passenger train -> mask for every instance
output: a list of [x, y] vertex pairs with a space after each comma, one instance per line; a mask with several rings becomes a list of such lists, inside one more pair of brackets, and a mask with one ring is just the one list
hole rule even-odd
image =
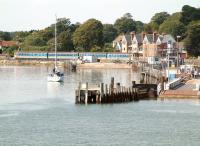
[[[94, 56], [98, 59], [129, 59], [131, 56], [131, 54], [127, 53], [109, 52], [58, 52], [57, 55], [57, 59], [60, 60], [69, 60], [81, 58], [84, 56]], [[50, 59], [54, 59], [55, 57], [55, 53], [51, 52], [16, 52], [14, 56], [17, 59]]]

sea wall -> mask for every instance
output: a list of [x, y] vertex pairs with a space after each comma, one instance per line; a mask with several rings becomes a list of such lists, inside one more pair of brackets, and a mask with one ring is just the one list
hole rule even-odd
[[121, 63], [85, 63], [83, 64], [79, 64], [78, 63], [77, 68], [84, 69], [95, 69], [93, 68], [97, 69], [106, 68], [111, 69], [109, 68], [116, 69], [131, 69], [132, 67], [132, 65], [131, 64]]

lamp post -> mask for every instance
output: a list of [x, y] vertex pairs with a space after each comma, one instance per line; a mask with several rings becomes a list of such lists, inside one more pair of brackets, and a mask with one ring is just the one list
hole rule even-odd
[[[179, 38], [182, 36], [177, 36], [177, 70], [178, 72], [179, 62]], [[181, 59], [181, 54], [180, 57]], [[181, 53], [182, 55], [182, 52]]]
[[167, 71], [168, 83], [169, 81], [169, 69], [170, 61], [169, 63], [170, 55], [171, 49], [170, 51], [171, 47], [171, 42], [170, 40], [167, 44], [167, 58], [168, 66], [167, 64], [168, 69], [167, 67]]

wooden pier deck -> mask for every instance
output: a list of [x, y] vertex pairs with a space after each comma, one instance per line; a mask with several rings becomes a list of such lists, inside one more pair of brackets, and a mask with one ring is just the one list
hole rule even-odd
[[75, 94], [76, 95], [75, 99], [75, 103], [78, 104], [88, 104], [95, 103], [99, 104], [112, 103], [119, 103], [137, 101], [143, 99], [156, 99], [157, 97], [157, 85], [155, 84], [136, 84], [134, 80], [132, 83], [132, 86], [130, 87], [121, 86], [120, 83], [118, 83], [114, 84], [114, 78], [111, 78], [111, 82], [110, 85], [104, 84], [105, 83], [95, 84], [91, 84], [93, 85], [86, 83], [85, 84], [79, 83], [79, 84]]

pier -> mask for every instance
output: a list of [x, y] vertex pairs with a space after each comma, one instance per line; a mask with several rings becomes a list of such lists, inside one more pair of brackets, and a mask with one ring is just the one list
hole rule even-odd
[[120, 103], [136, 101], [147, 99], [157, 99], [157, 85], [155, 84], [136, 84], [136, 82], [134, 81], [132, 81], [132, 86], [130, 87], [121, 86], [121, 84], [119, 83], [114, 84], [114, 78], [112, 77], [109, 85], [107, 84], [102, 83], [96, 84], [92, 84], [84, 83], [84, 84], [80, 82], [76, 91], [75, 92], [75, 103], [78, 104], [97, 104], [116, 103]]

